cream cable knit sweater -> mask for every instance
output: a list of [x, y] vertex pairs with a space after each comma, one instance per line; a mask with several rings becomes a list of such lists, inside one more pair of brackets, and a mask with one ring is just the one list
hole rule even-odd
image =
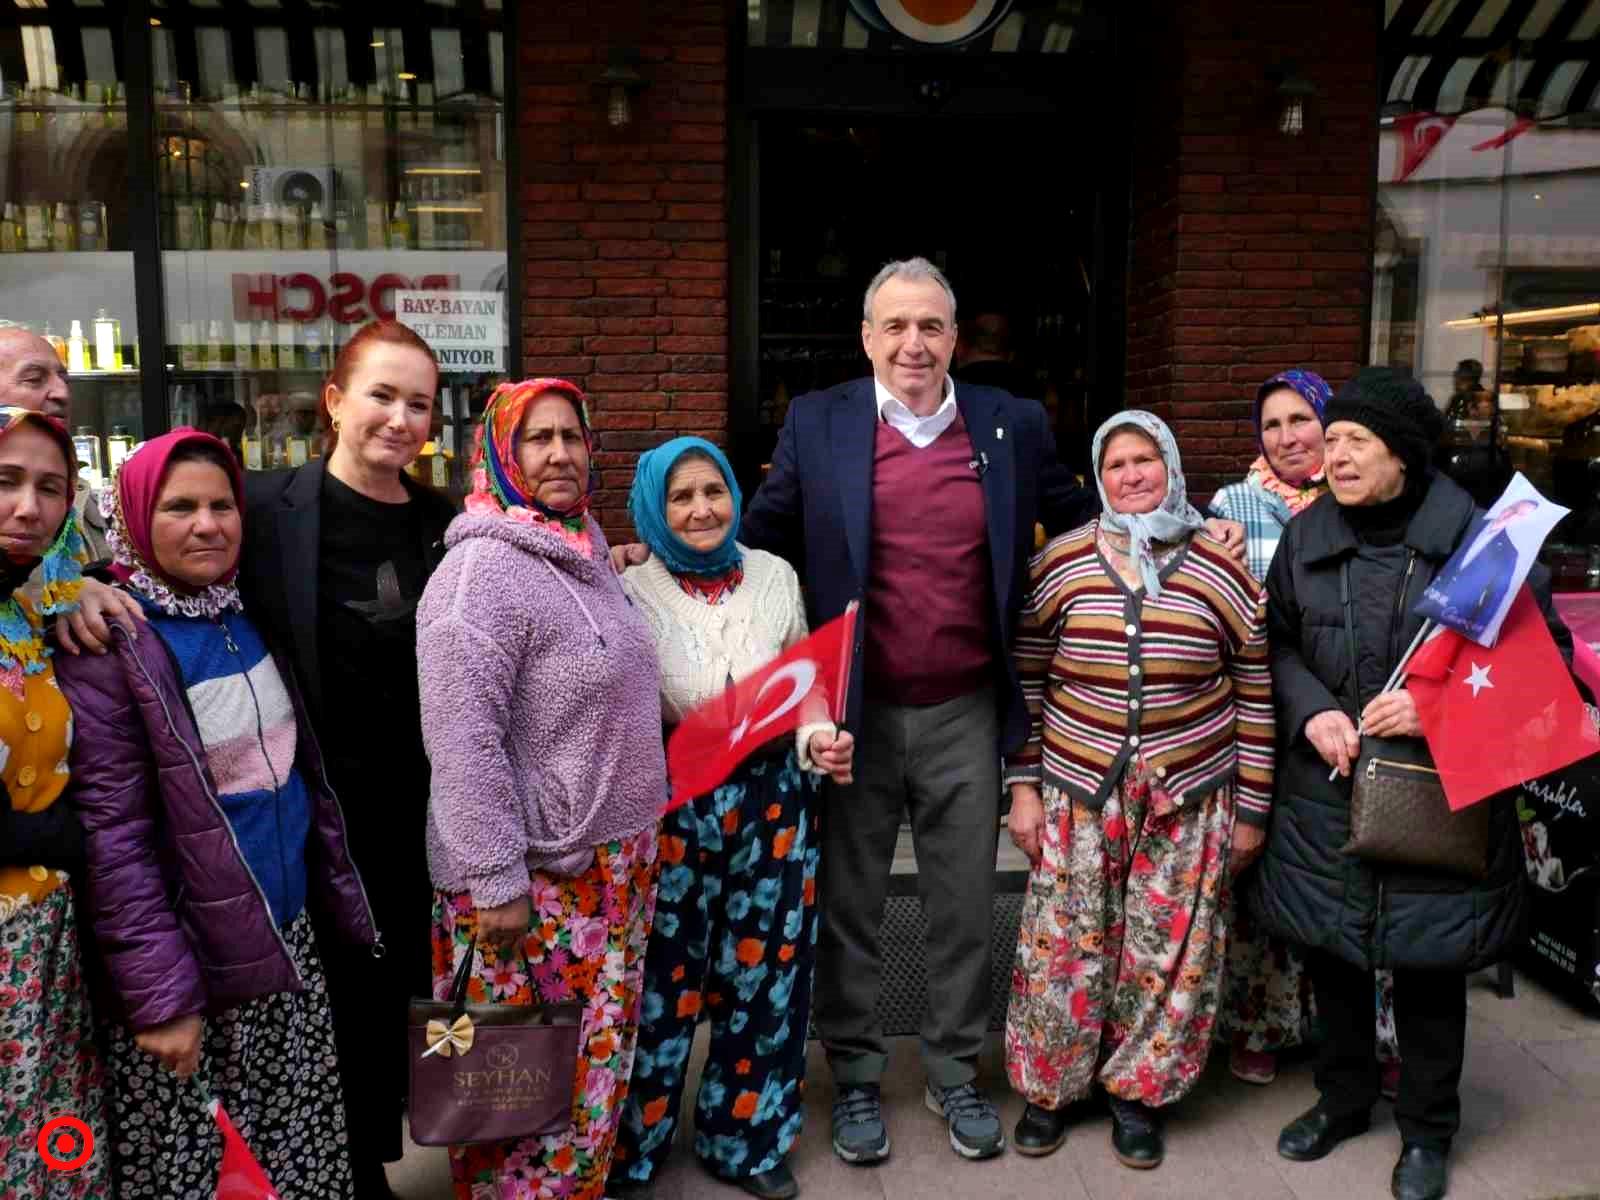
[[[785, 561], [769, 553], [743, 547], [744, 581], [718, 606], [687, 594], [657, 556], [627, 570], [622, 577], [623, 586], [648, 624], [657, 649], [661, 681], [661, 705], [664, 719], [673, 725], [700, 704], [722, 693], [732, 681], [753, 673], [809, 633], [797, 574]], [[828, 722], [803, 724], [795, 735], [801, 769], [815, 770], [807, 750], [811, 735], [821, 730], [832, 732], [836, 726]]]

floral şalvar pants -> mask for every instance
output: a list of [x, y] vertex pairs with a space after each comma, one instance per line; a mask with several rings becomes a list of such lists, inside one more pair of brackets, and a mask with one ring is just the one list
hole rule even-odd
[[[455, 1200], [545, 1200], [550, 1197], [602, 1200], [620, 1113], [632, 1067], [637, 1030], [643, 959], [655, 904], [657, 832], [653, 825], [638, 834], [597, 847], [591, 867], [573, 878], [531, 872], [532, 926], [520, 953], [497, 957], [491, 948], [480, 946], [467, 994], [471, 1002], [520, 1005], [577, 1001], [583, 1005], [570, 1127], [558, 1135], [449, 1147]], [[448, 999], [455, 972], [476, 931], [477, 918], [470, 894], [435, 893], [433, 943], [434, 998]]]
[[[1246, 1050], [1274, 1054], [1301, 1044], [1309, 1031], [1315, 1010], [1310, 980], [1299, 947], [1267, 933], [1252, 918], [1241, 887], [1234, 892], [1235, 910], [1231, 917], [1224, 1002], [1218, 1018], [1219, 1033], [1243, 1039]], [[1393, 1008], [1393, 973], [1384, 969], [1376, 972], [1377, 1059], [1387, 1064], [1399, 1060]]]
[[[0, 1200], [108, 1200], [113, 1195], [103, 1061], [97, 1048], [81, 966], [79, 937], [72, 891], [63, 874], [58, 885], [36, 902], [26, 897], [0, 896]], [[84, 1121], [95, 1144], [87, 1161], [74, 1171], [50, 1171], [35, 1148], [44, 1124], [63, 1115]], [[70, 1162], [86, 1147], [74, 1136], [72, 1147], [59, 1156]]]
[[616, 1154], [616, 1177], [644, 1182], [656, 1176], [670, 1151], [680, 1112], [690, 1049], [702, 1008], [711, 1020], [711, 1041], [696, 1100], [694, 1151], [711, 1171], [728, 1179], [774, 1170], [802, 1130], [806, 1037], [817, 929], [816, 882], [819, 848], [815, 823], [817, 778], [800, 771], [792, 750], [782, 762], [766, 759], [747, 765], [726, 784], [669, 815], [663, 823], [655, 930], [646, 957], [642, 1026]]
[[1041, 863], [1031, 871], [1024, 901], [1006, 1032], [1006, 1061], [1012, 1088], [1041, 1108], [1058, 1109], [1087, 1096], [1096, 1080], [1110, 1094], [1154, 1106], [1171, 1105], [1190, 1091], [1206, 1063], [1221, 989], [1227, 933], [1227, 874], [1235, 807], [1230, 786], [1181, 803], [1150, 783], [1150, 775], [1132, 764], [1099, 813], [1052, 787], [1043, 788], [1045, 817]]

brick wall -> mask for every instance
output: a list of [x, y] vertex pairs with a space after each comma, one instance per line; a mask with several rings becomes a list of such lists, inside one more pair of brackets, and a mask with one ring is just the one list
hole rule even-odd
[[[1239, 475], [1257, 453], [1250, 404], [1258, 384], [1278, 369], [1309, 366], [1337, 386], [1356, 371], [1363, 350], [1371, 258], [1377, 121], [1378, 15], [1375, 0], [1212, 0], [1204, 4], [1151, 0], [1148, 20], [1132, 24], [1132, 30], [1160, 30], [1152, 45], [1133, 44], [1132, 55], [1152, 68], [1141, 71], [1133, 155], [1133, 229], [1128, 318], [1128, 404], [1157, 410], [1176, 430], [1192, 494], [1202, 498]], [[1279, 134], [1268, 67], [1292, 59], [1321, 92], [1309, 109], [1307, 131], [1297, 139]]]
[[[523, 163], [520, 198], [523, 269], [522, 366], [524, 374], [566, 376], [588, 390], [597, 434], [598, 514], [609, 536], [632, 533], [624, 505], [638, 452], [686, 431], [723, 442], [728, 424], [727, 21], [723, 4], [696, 0], [665, 7], [638, 0], [605, 3], [523, 5], [516, 122]], [[595, 84], [613, 45], [636, 47], [647, 87], [633, 96], [634, 123], [619, 132], [605, 122], [605, 91]]]

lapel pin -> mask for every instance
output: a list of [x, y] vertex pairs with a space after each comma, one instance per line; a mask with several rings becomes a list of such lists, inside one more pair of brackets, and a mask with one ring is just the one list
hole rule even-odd
[[996, 440], [1003, 440], [1005, 433], [1004, 427], [997, 427], [995, 432]]

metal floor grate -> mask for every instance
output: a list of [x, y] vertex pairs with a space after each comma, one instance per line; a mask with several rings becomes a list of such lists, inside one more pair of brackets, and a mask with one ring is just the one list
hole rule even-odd
[[[879, 1015], [887, 1036], [917, 1035], [927, 1000], [924, 942], [926, 923], [919, 897], [914, 894], [891, 894], [888, 898], [882, 932], [884, 978], [879, 1000]], [[1004, 1028], [1023, 897], [1019, 886], [1009, 889], [1003, 888], [995, 897], [991, 925], [992, 964], [988, 1029], [992, 1031]], [[813, 1023], [808, 1036], [817, 1037]]]

